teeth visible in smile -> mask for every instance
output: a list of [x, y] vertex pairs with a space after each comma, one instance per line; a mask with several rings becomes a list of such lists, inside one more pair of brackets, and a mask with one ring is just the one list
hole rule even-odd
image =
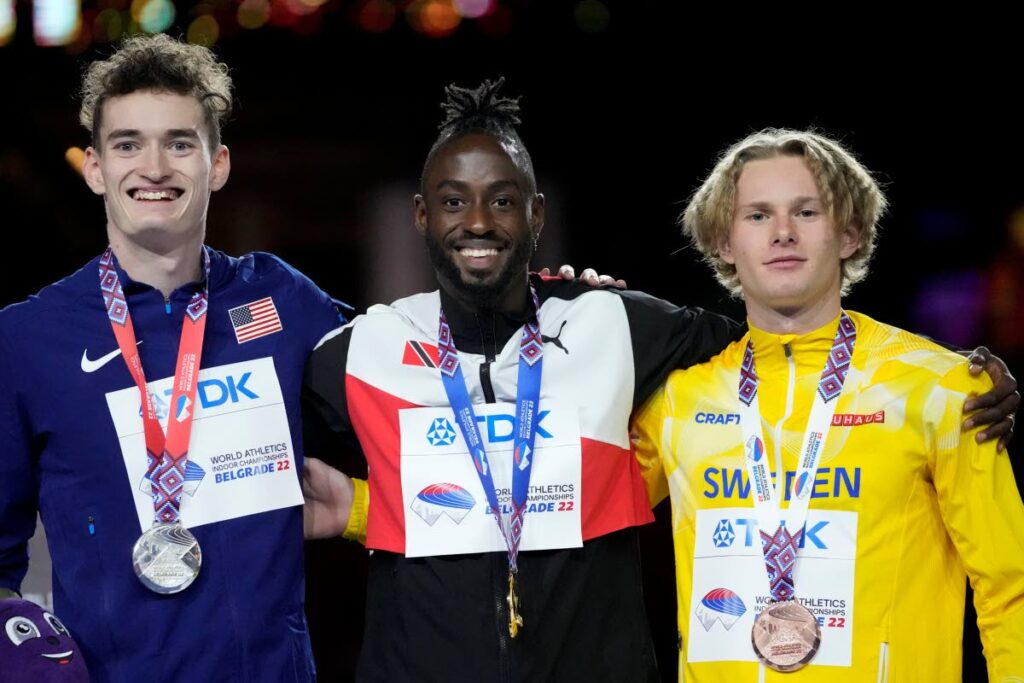
[[156, 191], [136, 190], [134, 194], [134, 199], [139, 200], [172, 200], [177, 199], [179, 193], [175, 190], [162, 190]]
[[495, 256], [498, 254], [498, 250], [494, 248], [482, 249], [463, 248], [459, 251], [463, 256], [470, 257], [478, 257]]

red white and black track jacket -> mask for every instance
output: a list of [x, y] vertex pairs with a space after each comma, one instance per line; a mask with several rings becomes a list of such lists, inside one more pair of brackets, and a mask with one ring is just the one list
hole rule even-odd
[[538, 316], [545, 344], [541, 402], [553, 401], [578, 407], [580, 432], [582, 547], [519, 553], [519, 583], [525, 624], [516, 640], [508, 637], [506, 553], [485, 553], [412, 558], [404, 556], [406, 524], [419, 521], [402, 502], [399, 411], [409, 408], [450, 407], [437, 368], [438, 316], [442, 303], [455, 340], [472, 403], [515, 402], [518, 348], [526, 315], [476, 314], [463, 308], [442, 290], [411, 296], [387, 306], [375, 306], [340, 331], [328, 335], [311, 357], [306, 376], [307, 399], [335, 432], [355, 434], [369, 466], [369, 503], [366, 544], [371, 551], [365, 639], [357, 676], [360, 680], [603, 681], [659, 680], [643, 602], [636, 527], [653, 520], [641, 473], [633, 455], [628, 428], [630, 415], [673, 369], [705, 361], [741, 333], [735, 322], [699, 309], [677, 307], [639, 292], [595, 289], [577, 282], [532, 280], [541, 304]]

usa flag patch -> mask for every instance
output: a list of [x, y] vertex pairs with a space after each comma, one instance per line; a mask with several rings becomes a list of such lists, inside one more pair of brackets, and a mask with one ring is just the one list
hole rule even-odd
[[268, 297], [250, 303], [230, 309], [228, 312], [237, 341], [241, 344], [283, 330], [282, 325], [272, 298]]

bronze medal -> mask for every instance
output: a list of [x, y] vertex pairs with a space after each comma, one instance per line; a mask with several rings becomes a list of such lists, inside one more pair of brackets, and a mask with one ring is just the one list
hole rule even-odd
[[758, 659], [767, 667], [780, 672], [791, 672], [802, 668], [814, 658], [820, 646], [821, 633], [818, 621], [808, 609], [794, 599], [769, 604], [756, 618], [752, 630], [752, 644]]

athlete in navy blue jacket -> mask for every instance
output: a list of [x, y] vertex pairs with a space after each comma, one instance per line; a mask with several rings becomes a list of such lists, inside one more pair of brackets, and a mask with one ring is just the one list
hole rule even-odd
[[[105, 199], [110, 249], [79, 271], [0, 313], [0, 430], [4, 446], [0, 461], [0, 597], [15, 594], [27, 570], [27, 544], [40, 511], [53, 560], [54, 608], [79, 643], [94, 681], [313, 681], [315, 674], [303, 608], [300, 388], [305, 361], [318, 339], [340, 323], [336, 303], [298, 272], [272, 255], [257, 253], [234, 259], [203, 245], [209, 195], [225, 184], [230, 168], [228, 149], [220, 144], [219, 127], [231, 107], [230, 79], [208, 50], [155, 35], [129, 41], [111, 59], [93, 64], [85, 75], [81, 118], [93, 136], [83, 171], [90, 188]], [[136, 378], [146, 383], [148, 400], [144, 400]]]

